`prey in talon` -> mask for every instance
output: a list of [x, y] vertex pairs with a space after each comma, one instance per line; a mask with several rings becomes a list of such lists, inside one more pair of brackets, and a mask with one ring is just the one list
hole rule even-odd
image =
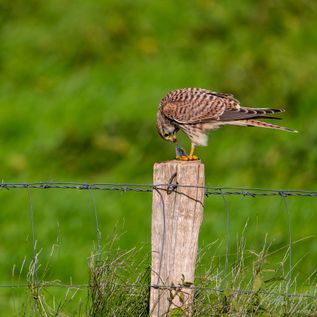
[[295, 130], [270, 123], [262, 121], [268, 119], [274, 120], [279, 118], [271, 115], [284, 112], [284, 109], [268, 108], [259, 108], [245, 107], [241, 106], [239, 101], [230, 94], [213, 92], [207, 89], [199, 88], [183, 88], [171, 91], [161, 100], [158, 108], [156, 125], [159, 135], [164, 139], [176, 143], [177, 141], [176, 134], [180, 129], [187, 135], [191, 142], [191, 149], [188, 156], [185, 152], [176, 156], [182, 160], [196, 160], [199, 158], [194, 154], [195, 146], [207, 146], [208, 142], [208, 133], [213, 130], [225, 125], [268, 128], [290, 132], [298, 132]]
[[179, 160], [187, 161], [192, 160], [198, 160], [198, 157], [194, 155], [191, 157], [188, 155], [187, 154], [185, 150], [177, 145], [176, 146], [176, 159]]

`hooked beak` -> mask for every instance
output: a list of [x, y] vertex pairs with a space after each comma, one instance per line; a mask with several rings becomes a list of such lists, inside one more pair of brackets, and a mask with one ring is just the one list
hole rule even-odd
[[174, 134], [171, 135], [166, 138], [166, 139], [174, 143], [178, 142], [177, 141], [176, 135]]

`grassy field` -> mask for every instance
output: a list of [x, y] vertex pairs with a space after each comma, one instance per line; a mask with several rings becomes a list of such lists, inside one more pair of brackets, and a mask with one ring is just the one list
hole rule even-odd
[[[5, 1], [0, 2], [0, 174], [2, 182], [57, 181], [151, 183], [153, 163], [174, 158], [174, 145], [165, 142], [156, 134], [155, 117], [159, 100], [170, 90], [181, 87], [204, 87], [216, 91], [233, 93], [244, 105], [262, 107], [284, 107], [283, 125], [299, 130], [298, 134], [258, 129], [227, 127], [211, 133], [208, 148], [198, 148], [197, 154], [202, 158], [206, 168], [206, 184], [210, 186], [234, 186], [317, 190], [317, 126], [315, 122], [317, 94], [317, 32], [317, 4], [313, 1], [267, 1], [217, 2], [201, 0], [189, 2], [180, 1], [166, 2], [100, 0], [71, 2], [63, 1]], [[89, 283], [89, 258], [96, 250], [96, 230], [93, 201], [95, 201], [102, 235], [103, 257], [107, 258], [109, 241], [118, 235], [113, 247], [116, 252], [138, 248], [136, 258], [145, 258], [140, 273], [149, 265], [151, 194], [93, 191], [93, 200], [88, 191], [64, 190], [29, 190], [9, 190], [2, 189], [0, 193], [1, 209], [0, 284], [4, 285], [27, 282], [32, 260], [32, 239], [29, 196], [33, 203], [35, 234], [39, 256], [39, 279], [64, 283]], [[261, 251], [266, 239], [269, 249], [264, 274], [268, 280], [278, 271], [288, 251], [288, 225], [283, 198], [227, 197], [230, 213], [230, 268], [235, 266], [238, 240], [245, 235], [246, 265], [254, 265], [253, 254]], [[314, 291], [317, 255], [316, 232], [316, 198], [294, 198], [287, 198], [291, 218], [294, 264], [293, 291]], [[216, 259], [220, 271], [224, 264], [226, 228], [226, 210], [222, 197], [210, 196], [207, 201], [200, 239], [202, 249], [211, 243], [216, 246], [202, 262], [205, 270], [210, 259]], [[0, 311], [7, 315], [20, 316], [30, 299], [29, 290], [0, 288]], [[78, 310], [79, 304], [85, 307], [88, 294], [81, 290], [82, 299], [64, 306], [62, 310], [68, 316], [84, 314], [88, 309]], [[50, 288], [45, 298], [65, 298], [64, 290]], [[183, 135], [180, 140], [185, 148], [190, 145]], [[286, 260], [284, 271], [279, 276], [285, 278], [288, 270]], [[245, 280], [252, 281], [252, 273]]]

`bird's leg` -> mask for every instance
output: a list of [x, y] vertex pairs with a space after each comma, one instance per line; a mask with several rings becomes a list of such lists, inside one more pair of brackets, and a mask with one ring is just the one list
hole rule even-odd
[[188, 160], [197, 160], [199, 159], [195, 154], [194, 156], [195, 144], [192, 143], [191, 146], [190, 155], [189, 153]]

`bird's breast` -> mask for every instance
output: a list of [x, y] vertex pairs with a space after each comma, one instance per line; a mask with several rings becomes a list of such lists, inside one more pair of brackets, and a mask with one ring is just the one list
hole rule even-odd
[[191, 138], [192, 143], [197, 144], [195, 145], [206, 146], [208, 145], [208, 135], [204, 133], [202, 133], [198, 135], [194, 135], [193, 138]]
[[203, 128], [202, 124], [197, 124], [199, 125], [184, 125], [180, 126], [180, 127], [194, 144], [202, 146], [207, 146], [208, 144], [208, 131]]

